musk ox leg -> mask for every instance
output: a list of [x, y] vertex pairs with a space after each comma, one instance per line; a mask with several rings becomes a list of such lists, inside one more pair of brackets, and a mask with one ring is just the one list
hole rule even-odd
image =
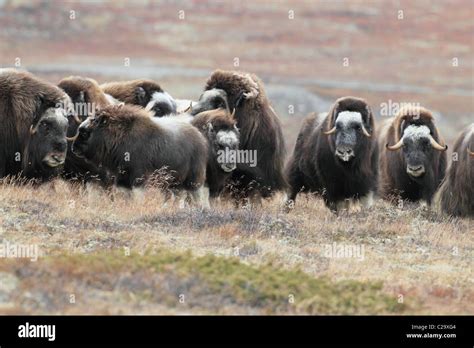
[[192, 195], [194, 204], [198, 205], [202, 208], [204, 209], [208, 209], [210, 208], [209, 199], [209, 187], [204, 185], [203, 185], [196, 189], [196, 190], [192, 191]]
[[369, 208], [373, 205], [374, 201], [374, 193], [373, 191], [369, 191], [366, 196], [361, 197], [360, 202], [364, 208]]

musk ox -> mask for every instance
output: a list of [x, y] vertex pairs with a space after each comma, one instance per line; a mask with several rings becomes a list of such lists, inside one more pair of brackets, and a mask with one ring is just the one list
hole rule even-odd
[[217, 109], [215, 110], [205, 111], [196, 115], [192, 120], [191, 124], [201, 131], [208, 141], [208, 160], [206, 174], [206, 184], [209, 189], [210, 198], [215, 198], [221, 193], [225, 186], [227, 180], [236, 168], [236, 153], [239, 147], [239, 142], [240, 134], [237, 128], [235, 119], [224, 109]]
[[81, 124], [71, 149], [78, 157], [82, 157], [98, 166], [103, 165], [115, 178], [117, 185], [129, 188], [143, 185], [154, 172], [161, 169], [165, 169], [172, 179], [169, 186], [176, 189], [183, 189], [192, 193], [194, 198], [200, 200], [203, 205], [208, 205], [208, 198], [203, 190], [203, 186], [205, 179], [208, 149], [206, 140], [198, 130], [188, 123], [174, 117], [153, 118], [151, 113], [140, 107], [131, 105], [112, 105], [104, 108], [98, 112], [95, 118], [89, 118]]
[[321, 193], [327, 207], [334, 211], [338, 211], [345, 208], [352, 208], [352, 203], [359, 201], [366, 206], [370, 206], [377, 187], [377, 167], [378, 153], [374, 131], [374, 118], [371, 109], [365, 100], [353, 97], [345, 97], [338, 99], [327, 114], [311, 114], [305, 120], [299, 134], [295, 145], [294, 152], [287, 165], [286, 171], [290, 189], [287, 205], [292, 206], [299, 192]]
[[270, 197], [275, 191], [286, 189], [286, 184], [283, 172], [285, 153], [285, 145], [280, 120], [271, 106], [265, 92], [263, 84], [257, 76], [238, 72], [216, 70], [210, 77], [206, 83], [205, 90], [198, 102], [192, 105], [191, 115], [210, 109], [221, 108], [229, 110], [235, 110], [234, 118], [240, 131], [240, 150], [251, 151], [256, 155], [256, 165], [250, 165], [246, 163], [237, 163], [237, 168], [232, 175], [233, 186], [232, 192], [236, 198], [247, 198], [259, 193], [263, 198]]
[[447, 148], [435, 123], [432, 113], [423, 107], [409, 106], [401, 109], [395, 117], [385, 121], [379, 133], [378, 143], [380, 156], [379, 162], [380, 182], [379, 190], [382, 197], [391, 200], [398, 197], [404, 200], [415, 201], [422, 200], [430, 204], [433, 196], [445, 175], [447, 160], [446, 152]]
[[0, 122], [1, 126], [0, 137], [0, 178], [9, 175], [21, 174], [26, 178], [38, 181], [44, 181], [61, 173], [66, 156], [67, 145], [66, 136], [69, 114], [72, 110], [69, 97], [61, 90], [55, 86], [41, 80], [27, 72], [10, 69], [0, 69]]
[[[58, 86], [68, 94], [71, 99], [74, 106], [76, 117], [69, 119], [68, 134], [69, 140], [77, 133], [78, 126], [88, 117], [93, 117], [96, 111], [101, 109], [111, 104], [109, 100], [99, 86], [95, 80], [78, 76], [73, 76], [63, 79], [59, 82]], [[100, 180], [104, 185], [108, 183], [106, 170], [99, 168], [72, 153], [71, 148], [72, 142], [69, 141], [67, 155], [64, 168], [64, 178], [72, 180], [79, 180], [85, 182], [93, 180]]]
[[128, 104], [138, 105], [154, 112], [154, 117], [160, 117], [177, 113], [177, 106], [176, 101], [155, 82], [151, 80], [142, 79], [140, 80], [136, 80], [105, 83], [100, 86], [105, 93], [115, 99]]
[[452, 161], [445, 178], [442, 183], [434, 198], [434, 204], [437, 210], [452, 216], [470, 217], [474, 217], [474, 126], [474, 122], [461, 132], [454, 145], [453, 152]]

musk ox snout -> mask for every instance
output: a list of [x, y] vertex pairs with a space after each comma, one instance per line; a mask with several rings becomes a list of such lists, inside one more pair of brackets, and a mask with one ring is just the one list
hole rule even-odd
[[407, 165], [407, 174], [413, 177], [421, 177], [425, 172], [425, 166], [421, 164], [422, 165]]
[[236, 163], [225, 163], [220, 165], [223, 171], [229, 173], [235, 170], [237, 167]]
[[43, 159], [43, 163], [47, 165], [48, 166], [53, 168], [64, 164], [66, 157], [66, 151], [62, 152], [53, 152], [46, 155]]
[[351, 147], [341, 146], [336, 148], [335, 155], [341, 160], [345, 162], [347, 162], [351, 160], [355, 155], [354, 151]]

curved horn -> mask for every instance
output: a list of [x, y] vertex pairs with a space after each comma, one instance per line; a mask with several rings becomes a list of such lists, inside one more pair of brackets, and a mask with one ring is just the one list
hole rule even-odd
[[189, 106], [183, 111], [181, 112], [184, 113], [191, 113], [192, 111], [192, 101], [191, 101]]
[[336, 131], [336, 127], [334, 127], [328, 131], [324, 131], [322, 132], [326, 135], [329, 135], [335, 133]]
[[430, 134], [429, 136], [430, 142], [433, 148], [439, 151], [445, 151], [449, 148], [448, 147], [447, 145], [443, 146], [438, 143]]
[[401, 138], [398, 143], [394, 144], [396, 145], [388, 146], [390, 145], [386, 144], [386, 149], [390, 150], [391, 151], [395, 151], [399, 149], [404, 146], [403, 142], [403, 138]]
[[236, 108], [234, 108], [231, 115], [232, 118], [235, 116]]
[[362, 127], [362, 131], [364, 135], [370, 138], [371, 136], [372, 135], [368, 132], [364, 126], [363, 124]]
[[66, 140], [70, 142], [74, 142], [78, 137], [79, 133], [78, 133], [72, 137], [66, 137]]
[[32, 135], [36, 134], [37, 130], [35, 126], [34, 128], [33, 125], [31, 125], [29, 130], [30, 134], [31, 135]]
[[469, 155], [474, 157], [474, 152], [472, 151], [468, 148], [467, 147], [467, 151]]

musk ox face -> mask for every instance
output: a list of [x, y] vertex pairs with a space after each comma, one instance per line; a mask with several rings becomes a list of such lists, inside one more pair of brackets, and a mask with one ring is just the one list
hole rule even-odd
[[366, 138], [370, 137], [370, 135], [365, 127], [362, 113], [355, 111], [342, 111], [337, 114], [334, 124], [334, 127], [329, 131], [324, 133], [327, 135], [334, 134], [335, 140], [335, 155], [338, 160], [344, 163], [347, 163], [353, 160], [361, 151]]
[[45, 165], [52, 168], [60, 166], [65, 162], [67, 147], [66, 135], [68, 126], [67, 115], [66, 110], [60, 107], [48, 107], [42, 114], [36, 124], [31, 126], [30, 131], [31, 139], [29, 144], [35, 155]]
[[224, 128], [214, 128], [212, 123], [208, 123], [208, 138], [212, 147], [213, 157], [217, 158], [218, 165], [222, 171], [229, 173], [235, 170], [237, 166], [236, 155], [239, 145], [240, 133], [235, 125], [231, 128], [226, 127]]
[[145, 107], [145, 109], [154, 112], [154, 117], [162, 117], [168, 115], [177, 114], [177, 104], [173, 97], [166, 92], [154, 92]]
[[77, 157], [91, 159], [93, 156], [93, 151], [94, 143], [97, 142], [98, 138], [97, 132], [94, 132], [94, 129], [98, 128], [99, 118], [89, 118], [82, 122], [79, 127], [77, 133], [73, 139], [73, 143], [71, 149], [72, 151]]
[[227, 110], [229, 113], [230, 111], [227, 94], [223, 89], [214, 88], [214, 89], [207, 90], [202, 93], [197, 103], [193, 103], [190, 112], [192, 115], [196, 115], [201, 112], [211, 110], [218, 109], [222, 109]]
[[430, 167], [430, 163], [432, 163], [435, 151], [447, 151], [447, 146], [440, 145], [433, 137], [431, 133], [431, 129], [425, 125], [410, 124], [403, 131], [402, 136], [398, 143], [392, 146], [387, 145], [387, 149], [392, 151], [403, 150], [402, 155], [406, 164], [406, 172], [414, 180], [423, 178]]

